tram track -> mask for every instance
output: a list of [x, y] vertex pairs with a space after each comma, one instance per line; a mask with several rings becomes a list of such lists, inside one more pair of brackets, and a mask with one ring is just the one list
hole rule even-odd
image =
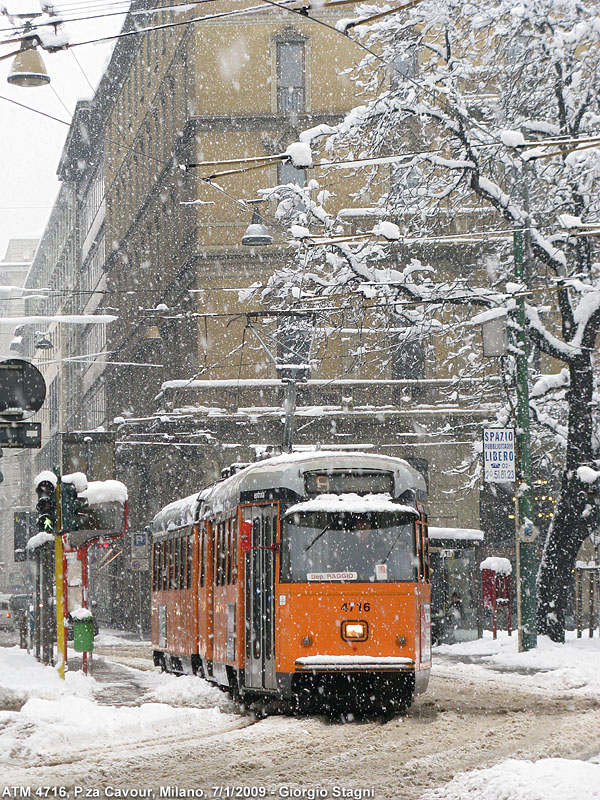
[[[445, 783], [459, 772], [488, 767], [507, 759], [586, 758], [595, 754], [600, 736], [600, 705], [597, 697], [572, 693], [549, 693], [505, 684], [506, 676], [498, 675], [482, 680], [460, 670], [459, 665], [440, 659], [439, 669], [434, 671], [428, 692], [418, 697], [408, 713], [390, 720], [366, 719], [351, 722], [320, 716], [270, 716], [260, 720], [237, 711], [218, 712], [217, 704], [192, 728], [139, 731], [120, 736], [107, 730], [107, 738], [87, 748], [65, 747], [34, 759], [24, 751], [13, 753], [1, 770], [5, 785], [54, 786], [94, 788], [102, 791], [107, 787], [150, 789], [153, 800], [160, 800], [160, 787], [171, 786], [205, 790], [210, 798], [212, 786], [274, 787], [276, 797], [280, 786], [300, 788], [344, 786], [353, 790], [373, 788], [376, 800], [418, 800], [424, 791]], [[112, 689], [126, 701], [124, 682], [136, 683], [142, 702], [152, 702], [152, 694], [145, 694], [143, 674], [125, 667]], [[23, 741], [26, 745], [28, 731], [24, 719]], [[111, 664], [119, 661], [119, 654], [110, 654]]]

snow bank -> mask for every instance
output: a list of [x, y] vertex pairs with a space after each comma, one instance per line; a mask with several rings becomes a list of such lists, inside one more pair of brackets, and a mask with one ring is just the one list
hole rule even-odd
[[[67, 672], [65, 681], [61, 680], [55, 668], [42, 665], [20, 648], [0, 648], [0, 704], [0, 755], [0, 765], [14, 765], [17, 761], [26, 765], [37, 764], [59, 752], [64, 759], [66, 751], [77, 753], [87, 750], [94, 751], [105, 742], [109, 731], [111, 745], [120, 744], [133, 747], [140, 739], [156, 738], [188, 732], [202, 734], [209, 730], [219, 730], [232, 718], [220, 712], [214, 697], [215, 690], [199, 678], [189, 679], [166, 676], [154, 696], [164, 698], [165, 702], [146, 702], [138, 707], [99, 705], [93, 698], [93, 691], [100, 691], [98, 682], [80, 672]], [[180, 705], [203, 707], [173, 707], [167, 704], [177, 695], [181, 698]], [[148, 680], [160, 680], [163, 676], [150, 674]], [[203, 694], [205, 702], [197, 702]], [[198, 687], [192, 688], [192, 679]]]
[[[91, 697], [96, 682], [92, 679], [86, 679], [81, 672], [67, 673], [65, 681], [61, 680], [56, 670], [41, 664], [25, 651], [16, 646], [9, 648], [0, 647], [0, 709], [17, 709], [31, 698], [59, 699], [64, 696], [74, 696]], [[0, 743], [0, 754], [5, 751]], [[0, 710], [0, 722], [4, 713]]]
[[597, 800], [600, 796], [600, 764], [557, 758], [549, 758], [535, 762], [510, 759], [490, 768], [467, 773], [461, 773], [443, 787], [425, 792], [418, 800], [562, 800], [575, 797], [579, 800]]
[[[492, 639], [492, 632], [485, 630], [483, 639], [451, 645], [440, 645], [433, 649], [433, 670], [441, 675], [458, 675], [466, 679], [489, 682], [491, 680], [506, 687], [548, 694], [594, 697], [600, 696], [600, 637], [576, 639], [576, 631], [566, 631], [566, 644], [553, 643], [548, 637], [538, 636], [536, 649], [518, 653], [518, 637], [515, 631], [510, 638], [505, 631], [499, 631], [497, 640]], [[472, 663], [444, 663], [437, 657], [448, 655], [454, 659], [462, 657]]]
[[145, 696], [145, 700], [181, 707], [191, 707], [207, 709], [218, 708], [222, 711], [236, 711], [236, 706], [231, 697], [207, 681], [195, 676], [176, 676], [163, 673], [155, 677], [160, 684], [154, 688]]

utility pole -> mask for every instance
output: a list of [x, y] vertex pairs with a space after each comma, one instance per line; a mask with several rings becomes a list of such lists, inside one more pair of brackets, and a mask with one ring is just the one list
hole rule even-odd
[[[528, 373], [529, 344], [526, 329], [525, 306], [525, 297], [521, 292], [516, 299], [515, 318], [517, 328], [513, 333], [516, 363], [517, 418], [517, 512], [516, 519], [517, 592], [519, 652], [529, 650], [537, 647], [537, 608], [535, 543], [536, 531], [533, 525], [533, 492], [531, 482], [530, 423]], [[514, 249], [514, 269], [516, 282], [523, 284], [526, 278], [523, 254], [523, 231], [517, 230], [513, 233]]]

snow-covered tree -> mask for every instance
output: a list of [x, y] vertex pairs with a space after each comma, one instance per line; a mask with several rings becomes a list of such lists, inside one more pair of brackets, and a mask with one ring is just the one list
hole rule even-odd
[[[274, 276], [266, 292], [284, 298], [322, 294], [345, 287], [349, 293], [368, 290], [393, 301], [420, 301], [421, 325], [435, 317], [442, 334], [453, 328], [439, 316], [453, 304], [467, 310], [514, 305], [514, 286], [510, 232], [521, 227], [525, 234], [527, 283], [526, 316], [529, 339], [535, 350], [546, 355], [548, 377], [538, 374], [531, 397], [532, 420], [538, 425], [534, 438], [541, 448], [558, 447], [552, 468], [562, 473], [560, 497], [546, 542], [538, 579], [538, 628], [556, 640], [563, 639], [565, 605], [576, 555], [597, 520], [589, 501], [590, 472], [578, 468], [598, 467], [594, 354], [600, 320], [600, 268], [595, 259], [597, 239], [575, 235], [579, 226], [600, 221], [600, 3], [585, 0], [433, 0], [365, 25], [361, 41], [370, 51], [353, 75], [362, 102], [335, 128], [320, 126], [304, 133], [301, 138], [334, 162], [352, 162], [330, 169], [328, 180], [343, 194], [343, 178], [362, 179], [353, 201], [368, 209], [349, 232], [347, 216], [336, 214], [334, 190], [321, 188], [314, 180], [306, 188], [278, 186], [279, 213], [297, 243], [297, 259]], [[472, 239], [475, 270], [448, 269], [431, 254], [431, 236], [460, 235], [461, 248]], [[494, 244], [495, 231], [508, 232], [508, 242]], [[366, 18], [374, 10], [363, 6], [358, 13]]]

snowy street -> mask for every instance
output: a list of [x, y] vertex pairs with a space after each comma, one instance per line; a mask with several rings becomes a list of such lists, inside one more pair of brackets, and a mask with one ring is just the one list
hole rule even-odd
[[405, 717], [344, 722], [323, 717], [270, 717], [260, 720], [236, 706], [229, 697], [198, 678], [161, 674], [151, 665], [150, 646], [103, 633], [98, 637], [93, 680], [72, 669], [63, 685], [53, 668], [43, 667], [17, 647], [1, 647], [0, 707], [0, 759], [4, 797], [19, 797], [20, 787], [43, 788], [40, 797], [176, 797], [193, 788], [195, 797], [284, 797], [464, 798], [522, 800], [576, 797], [584, 800], [600, 797], [600, 643], [598, 638], [569, 639], [564, 647], [542, 640], [538, 650], [517, 654], [516, 636], [490, 639], [436, 648], [431, 684]]

